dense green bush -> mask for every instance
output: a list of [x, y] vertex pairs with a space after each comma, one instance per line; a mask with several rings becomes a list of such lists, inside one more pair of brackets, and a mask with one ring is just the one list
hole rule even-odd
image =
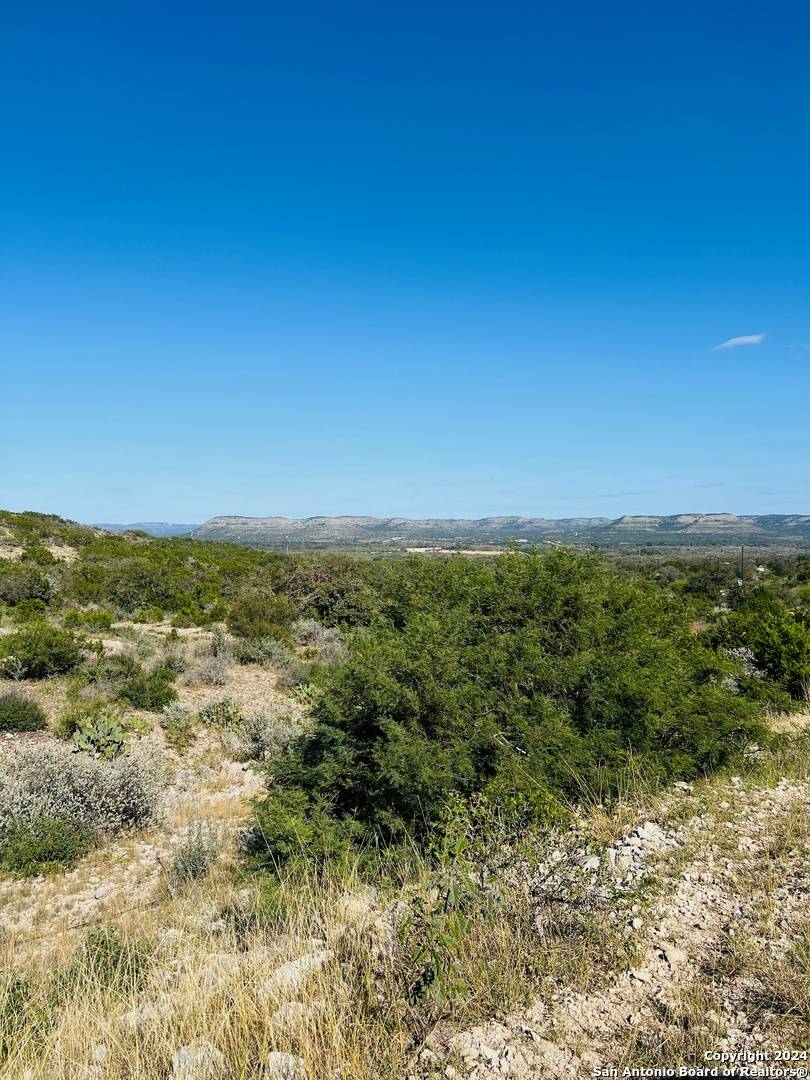
[[47, 727], [45, 715], [40, 707], [33, 699], [15, 692], [0, 693], [0, 731], [9, 732], [36, 731]]
[[50, 586], [48, 581], [40, 571], [33, 567], [15, 563], [0, 562], [0, 599], [10, 604], [15, 605], [27, 600], [40, 600], [47, 602], [50, 596]]
[[47, 614], [47, 606], [44, 600], [38, 599], [28, 599], [22, 600], [12, 608], [12, 620], [17, 625], [21, 625], [29, 622], [43, 619]]
[[762, 678], [773, 688], [785, 692], [794, 700], [807, 700], [810, 696], [810, 626], [803, 616], [792, 612], [772, 588], [763, 586], [748, 594], [736, 608], [723, 617], [713, 632], [713, 640], [717, 645], [730, 649], [747, 649], [757, 670], [742, 683], [753, 696], [763, 696]]
[[84, 673], [88, 683], [116, 693], [124, 683], [143, 674], [143, 670], [140, 664], [130, 655], [122, 653], [113, 655], [100, 655], [94, 662], [87, 665]]
[[509, 811], [538, 820], [555, 814], [562, 799], [589, 791], [610, 796], [629, 767], [654, 779], [695, 775], [730, 762], [753, 738], [764, 738], [753, 704], [733, 692], [729, 678], [739, 667], [690, 632], [688, 609], [650, 583], [612, 572], [598, 559], [561, 550], [545, 556], [510, 553], [484, 566], [463, 559], [406, 561], [392, 572], [385, 597], [386, 618], [354, 637], [350, 659], [327, 677], [324, 694], [314, 708], [315, 728], [292, 755], [274, 765], [274, 789], [256, 813], [263, 845], [273, 858], [283, 857], [301, 835], [330, 848], [335, 831], [391, 838], [428, 835], [453, 791], [467, 798], [480, 794]]
[[89, 629], [102, 630], [110, 629], [114, 620], [112, 612], [102, 609], [94, 609], [83, 611], [73, 608], [66, 611], [63, 620], [64, 626], [72, 628], [84, 627]]
[[121, 685], [118, 696], [135, 707], [147, 710], [157, 711], [177, 700], [177, 693], [173, 685], [176, 678], [176, 672], [167, 666], [160, 666], [147, 673], [140, 673], [128, 679]]
[[43, 619], [26, 625], [24, 629], [0, 638], [0, 669], [13, 672], [27, 678], [39, 678], [71, 671], [77, 667], [82, 657], [78, 642], [70, 631], [53, 627]]
[[298, 612], [293, 602], [285, 595], [276, 593], [270, 585], [265, 583], [248, 583], [235, 598], [231, 604], [226, 619], [228, 628], [235, 636], [250, 640], [287, 636], [290, 625]]
[[29, 824], [17, 823], [0, 835], [0, 865], [7, 871], [25, 876], [70, 868], [93, 846], [94, 836], [89, 830], [62, 818], [41, 818]]
[[347, 556], [325, 553], [317, 555], [298, 555], [289, 558], [275, 568], [276, 587], [291, 599], [300, 613], [315, 617], [321, 622], [329, 626], [344, 624], [353, 626], [368, 625], [379, 612], [385, 571], [380, 564], [371, 563]]

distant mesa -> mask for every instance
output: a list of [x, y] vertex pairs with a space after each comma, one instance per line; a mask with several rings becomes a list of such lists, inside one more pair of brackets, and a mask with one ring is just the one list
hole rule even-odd
[[179, 529], [190, 529], [195, 539], [232, 541], [259, 547], [280, 548], [287, 546], [326, 545], [457, 546], [473, 544], [500, 545], [513, 541], [534, 543], [574, 541], [609, 546], [631, 543], [690, 545], [746, 543], [762, 545], [785, 543], [804, 545], [810, 543], [810, 515], [738, 515], [718, 513], [662, 516], [624, 516], [614, 519], [599, 517], [555, 519], [506, 516], [471, 519], [434, 519], [380, 518], [365, 516], [318, 516], [305, 518], [217, 516], [197, 527], [175, 526]]

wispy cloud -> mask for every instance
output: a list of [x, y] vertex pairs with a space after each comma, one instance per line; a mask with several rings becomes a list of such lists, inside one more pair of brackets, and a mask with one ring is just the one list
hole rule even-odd
[[758, 345], [765, 339], [766, 334], [760, 334], [746, 335], [734, 337], [724, 342], [713, 347], [713, 351], [732, 349], [740, 346], [751, 345]]

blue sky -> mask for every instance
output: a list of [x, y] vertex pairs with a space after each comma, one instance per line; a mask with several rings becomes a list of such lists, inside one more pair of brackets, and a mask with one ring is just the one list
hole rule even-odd
[[[201, 520], [213, 514], [577, 515], [697, 511], [810, 512], [810, 65], [810, 7], [805, 3], [472, 3], [199, 3], [5, 5], [0, 45], [0, 506], [51, 511], [84, 520]], [[715, 350], [730, 339], [760, 335], [765, 339]]]

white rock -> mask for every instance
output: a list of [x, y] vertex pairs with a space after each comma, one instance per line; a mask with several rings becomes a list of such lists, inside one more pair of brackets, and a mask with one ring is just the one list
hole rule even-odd
[[198, 973], [199, 985], [211, 992], [226, 988], [240, 973], [240, 959], [236, 954], [222, 953], [215, 953], [210, 956]]
[[304, 1062], [301, 1058], [286, 1052], [276, 1051], [270, 1051], [267, 1056], [265, 1063], [265, 1080], [307, 1080], [307, 1074]]
[[281, 993], [292, 993], [298, 990], [310, 976], [316, 973], [332, 958], [333, 954], [331, 950], [326, 949], [306, 954], [299, 958], [281, 965], [268, 979], [264, 981], [259, 989], [259, 994], [262, 998], [275, 996]]
[[128, 1011], [122, 1014], [119, 1018], [120, 1025], [128, 1031], [133, 1032], [137, 1032], [151, 1021], [156, 1019], [158, 1015], [157, 1011], [153, 1005], [147, 1004], [145, 1005]]
[[207, 1040], [200, 1040], [180, 1048], [172, 1057], [172, 1076], [177, 1080], [217, 1080], [225, 1075], [225, 1059], [223, 1054]]
[[283, 1031], [292, 1034], [297, 1034], [315, 1019], [318, 1014], [324, 1007], [325, 1003], [323, 999], [317, 999], [306, 1003], [296, 1000], [283, 1003], [270, 1017], [270, 1022], [276, 1032]]
[[673, 945], [668, 943], [661, 943], [660, 950], [665, 958], [670, 967], [674, 967], [687, 961], [687, 954]]
[[177, 945], [183, 936], [183, 931], [178, 928], [170, 927], [161, 927], [157, 932], [157, 942], [158, 950], [163, 953], [170, 953], [175, 951]]
[[91, 1058], [94, 1063], [101, 1064], [106, 1064], [109, 1059], [109, 1047], [103, 1043], [96, 1043], [91, 1049]]

